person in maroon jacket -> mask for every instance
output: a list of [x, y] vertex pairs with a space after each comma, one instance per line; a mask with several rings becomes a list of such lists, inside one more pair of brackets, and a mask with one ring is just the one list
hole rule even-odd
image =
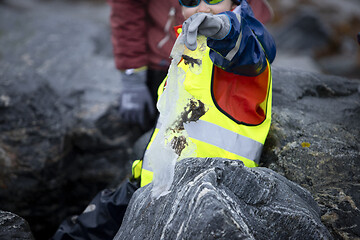
[[173, 27], [180, 24], [184, 21], [178, 0], [107, 0], [111, 7], [111, 13], [110, 20], [112, 32], [112, 40], [116, 67], [120, 70], [123, 90], [119, 100], [120, 104], [120, 114], [123, 121], [138, 123], [146, 129], [154, 119], [156, 115], [155, 105], [157, 100], [157, 88], [166, 75], [170, 62], [169, 54], [176, 38]]
[[[157, 90], [159, 85], [166, 75], [170, 62], [169, 55], [176, 38], [173, 27], [179, 25], [184, 21], [180, 5], [177, 0], [107, 0], [111, 8], [110, 22], [112, 31], [112, 40], [116, 67], [120, 70], [123, 90], [119, 99], [120, 107], [120, 114], [123, 122], [139, 123], [145, 129], [151, 127], [157, 114], [155, 106], [157, 99]], [[263, 23], [268, 22], [272, 17], [272, 11], [266, 0], [247, 0], [254, 12], [255, 17]]]

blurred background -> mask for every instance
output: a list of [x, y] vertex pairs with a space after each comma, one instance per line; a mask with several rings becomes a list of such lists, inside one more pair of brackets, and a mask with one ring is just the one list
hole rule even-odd
[[[274, 19], [267, 26], [277, 41], [278, 55], [274, 65], [297, 68], [329, 74], [355, 78], [360, 78], [360, 47], [357, 39], [357, 35], [360, 31], [360, 0], [324, 0], [320, 1], [312, 0], [268, 0], [274, 11]], [[29, 15], [41, 17], [44, 22], [49, 21], [46, 17], [51, 18], [57, 15], [64, 18], [68, 15], [73, 15], [80, 14], [83, 19], [97, 17], [99, 21], [104, 22], [104, 28], [109, 28], [106, 24], [109, 12], [109, 8], [105, 0], [0, 0], [2, 4], [2, 9], [6, 5], [24, 13], [19, 15], [17, 21], [20, 23], [13, 28], [11, 17], [7, 18], [2, 13], [2, 35], [7, 31], [20, 31], [22, 26], [26, 28], [26, 26], [21, 24], [21, 17], [24, 21]], [[111, 45], [109, 37], [105, 45], [99, 47], [107, 49], [107, 53], [111, 55]], [[67, 9], [72, 5], [73, 9]], [[102, 36], [104, 39], [110, 36]]]
[[360, 46], [357, 39], [357, 35], [360, 31], [360, 0], [346, 0], [342, 1], [332, 0], [325, 0], [321, 1], [311, 0], [270, 0], [269, 2], [274, 11], [274, 20], [267, 26], [275, 37], [278, 49], [278, 55], [274, 65], [288, 67], [292, 67], [334, 75], [344, 76], [354, 78], [360, 78]]

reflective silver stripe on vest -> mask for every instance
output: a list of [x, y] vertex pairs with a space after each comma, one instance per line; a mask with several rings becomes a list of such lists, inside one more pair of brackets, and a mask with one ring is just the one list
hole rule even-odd
[[[234, 57], [238, 51], [239, 49], [242, 38], [242, 30], [241, 28], [239, 35], [239, 36], [236, 43], [234, 48], [230, 51], [228, 53], [225, 58], [226, 59], [229, 61], [231, 61]], [[241, 18], [239, 14], [236, 14], [236, 16], [240, 24], [241, 27]]]
[[192, 122], [184, 124], [184, 127], [190, 137], [195, 139], [218, 147], [227, 151], [243, 157], [253, 161], [258, 164], [259, 164], [261, 154], [263, 146], [263, 144], [257, 141], [224, 128], [212, 123], [200, 120], [196, 122]]
[[[259, 164], [263, 146], [263, 144], [245, 136], [236, 133], [212, 123], [200, 120], [196, 122], [185, 123], [184, 127], [190, 137], [195, 139], [215, 146], [245, 158], [253, 161], [257, 164]], [[149, 165], [149, 161], [148, 161], [145, 153], [144, 159], [142, 167], [147, 170], [152, 171], [152, 169]], [[161, 124], [158, 120], [156, 128], [160, 129]]]

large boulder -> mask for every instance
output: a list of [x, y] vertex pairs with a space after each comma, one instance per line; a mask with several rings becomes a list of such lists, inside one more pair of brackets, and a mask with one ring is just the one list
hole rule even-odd
[[308, 191], [273, 171], [265, 168], [246, 168], [241, 161], [232, 161], [227, 159], [213, 158], [202, 159], [190, 158], [178, 162], [175, 168], [174, 181], [167, 194], [158, 198], [152, 198], [152, 183], [136, 191], [130, 203], [121, 227], [114, 240], [129, 239], [221, 239], [300, 239], [332, 239], [331, 235], [321, 222], [319, 208]]
[[261, 166], [272, 169], [309, 190], [321, 207], [322, 219], [336, 239], [354, 239], [360, 237], [360, 194], [360, 127], [359, 123], [360, 117], [360, 81], [338, 77], [280, 68], [274, 68], [273, 73], [273, 121], [261, 160]]

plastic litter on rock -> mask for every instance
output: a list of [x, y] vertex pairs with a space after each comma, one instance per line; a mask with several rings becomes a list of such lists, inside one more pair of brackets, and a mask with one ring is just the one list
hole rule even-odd
[[201, 73], [202, 69], [202, 59], [206, 49], [206, 37], [200, 35], [197, 40], [198, 46], [197, 50], [193, 51], [187, 49], [184, 44], [182, 34], [181, 34], [175, 43], [171, 53], [172, 62], [169, 68], [166, 87], [157, 104], [160, 115], [158, 121], [159, 130], [155, 138], [144, 157], [153, 170], [152, 193], [152, 198], [156, 199], [169, 193], [170, 187], [173, 181], [175, 164], [182, 159], [195, 156], [196, 145], [190, 140], [184, 127], [179, 123], [181, 115], [184, 111], [199, 103], [194, 97], [184, 89], [185, 71], [177, 65], [182, 59], [188, 63], [190, 70], [195, 74]]

